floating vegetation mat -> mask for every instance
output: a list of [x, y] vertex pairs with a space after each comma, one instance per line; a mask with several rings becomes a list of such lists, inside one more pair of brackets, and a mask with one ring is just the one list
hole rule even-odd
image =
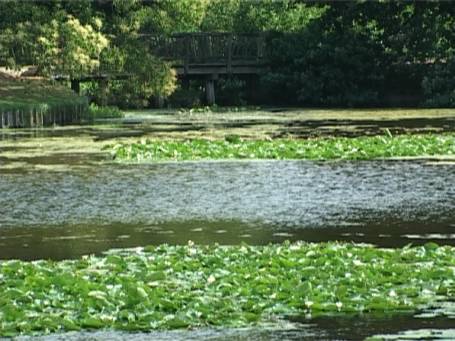
[[362, 244], [338, 243], [304, 243], [300, 242], [258, 246], [196, 246], [191, 243], [185, 246], [152, 246], [140, 249], [111, 251], [100, 257], [90, 256], [75, 260], [56, 261], [44, 260], [31, 262], [10, 260], [0, 262], [0, 336], [12, 336], [20, 334], [38, 334], [70, 330], [107, 328], [121, 330], [142, 331], [210, 326], [237, 327], [266, 323], [291, 315], [305, 315], [358, 314], [370, 312], [414, 312], [437, 302], [455, 300], [455, 247], [432, 245], [394, 249], [380, 249]]
[[129, 144], [120, 143], [109, 147], [116, 159], [128, 161], [196, 160], [211, 159], [309, 159], [316, 160], [343, 159], [362, 160], [382, 158], [428, 156], [455, 155], [455, 134], [443, 134], [397, 135], [371, 136], [352, 138], [321, 138], [302, 140], [279, 139], [275, 140], [242, 140], [237, 136], [227, 136], [225, 140], [205, 140], [201, 139], [189, 140], [145, 140], [137, 143]]

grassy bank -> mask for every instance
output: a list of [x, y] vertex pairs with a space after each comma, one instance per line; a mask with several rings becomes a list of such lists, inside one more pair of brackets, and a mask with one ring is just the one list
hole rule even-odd
[[102, 257], [86, 257], [78, 260], [29, 262], [13, 260], [0, 262], [0, 336], [11, 336], [19, 334], [44, 333], [68, 330], [111, 328], [122, 330], [170, 329], [207, 326], [224, 326], [237, 327], [272, 321], [278, 317], [291, 314], [318, 314], [413, 311], [436, 300], [455, 299], [455, 282], [454, 277], [455, 251], [453, 247], [430, 244], [420, 247], [407, 247], [399, 249], [378, 249], [371, 246], [334, 243], [288, 243], [265, 246], [195, 246], [191, 244], [184, 246], [160, 246], [131, 251], [114, 251]]
[[45, 81], [31, 80], [0, 79], [0, 127], [28, 127], [78, 122], [85, 117], [88, 107], [87, 99], [77, 95], [67, 87], [56, 85]]
[[114, 157], [119, 160], [132, 161], [192, 160], [215, 159], [305, 159], [318, 160], [341, 159], [364, 160], [380, 158], [424, 156], [447, 155], [455, 155], [455, 134], [436, 134], [371, 136], [352, 138], [319, 138], [303, 140], [280, 139], [274, 140], [242, 140], [235, 136], [229, 136], [222, 140], [205, 140], [201, 139], [189, 140], [146, 140], [138, 143], [126, 144], [118, 144], [111, 146]]

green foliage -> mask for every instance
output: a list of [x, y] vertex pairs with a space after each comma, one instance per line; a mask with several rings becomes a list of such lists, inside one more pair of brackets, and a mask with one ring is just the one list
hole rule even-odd
[[202, 30], [209, 31], [227, 31], [246, 32], [269, 31], [277, 31], [292, 32], [299, 31], [304, 27], [312, 20], [318, 18], [325, 10], [325, 6], [314, 6], [296, 1], [290, 0], [285, 0], [277, 1], [271, 0], [255, 1], [226, 0], [224, 1], [211, 1], [207, 7], [204, 19], [201, 24]]
[[121, 118], [124, 116], [123, 112], [116, 107], [110, 106], [99, 106], [93, 103], [89, 106], [89, 117], [93, 119], [110, 118]]
[[377, 104], [379, 100], [379, 94], [383, 86], [384, 70], [383, 63], [385, 59], [381, 46], [364, 32], [358, 32], [352, 23], [346, 23], [342, 21], [338, 23], [343, 28], [335, 30], [322, 20], [308, 26], [304, 32], [296, 34], [277, 33], [268, 36], [267, 46], [274, 47], [268, 50], [271, 68], [262, 75], [262, 84], [269, 89], [269, 98], [275, 101], [292, 103], [302, 105], [333, 106], [369, 106]]
[[200, 107], [201, 103], [201, 90], [193, 88], [186, 89], [182, 88], [178, 88], [173, 94], [169, 96], [168, 100], [169, 104], [173, 107], [182, 108], [187, 108]]
[[38, 38], [37, 54], [36, 61], [39, 68], [45, 75], [68, 75], [71, 80], [92, 73], [99, 70], [101, 52], [108, 46], [109, 42], [107, 38], [99, 31], [102, 25], [102, 20], [95, 18], [92, 25], [83, 25], [78, 19], [71, 16], [68, 16], [52, 20], [49, 24], [42, 27], [42, 33]]
[[[444, 67], [441, 62], [452, 54], [455, 36], [450, 28], [453, 24], [454, 7], [446, 3], [434, 2], [407, 3], [403, 2], [333, 2], [325, 5], [320, 15], [310, 21], [293, 35], [282, 33], [271, 37], [267, 46], [274, 47], [269, 51], [272, 68], [263, 75], [263, 84], [270, 90], [267, 98], [284, 103], [325, 106], [367, 106], [388, 104], [387, 98], [397, 98], [393, 104], [403, 105], [416, 104], [422, 99], [420, 85], [428, 70], [424, 66], [429, 62], [441, 63], [441, 71]], [[451, 87], [449, 79], [444, 83], [440, 77], [440, 86]]]
[[[139, 1], [115, 1], [111, 4], [88, 1], [70, 2], [57, 0], [52, 2], [34, 2], [22, 3], [15, 8], [13, 1], [0, 2], [0, 18], [4, 17], [2, 9], [9, 11], [14, 20], [5, 19], [0, 25], [5, 26], [0, 35], [0, 63], [13, 67], [28, 64], [38, 65], [41, 73], [47, 76], [67, 76], [72, 79], [98, 73], [127, 74], [131, 75], [129, 81], [115, 85], [120, 90], [116, 93], [100, 86], [98, 93], [94, 94], [103, 103], [120, 93], [127, 96], [121, 102], [140, 107], [147, 106], [150, 96], [168, 96], [175, 88], [176, 77], [169, 64], [152, 55], [146, 46], [138, 41], [138, 33], [144, 27], [151, 10], [157, 10], [160, 5], [150, 6]], [[28, 16], [36, 18], [36, 22], [30, 22]], [[29, 52], [23, 57], [23, 51]]]
[[41, 116], [44, 124], [51, 124], [59, 120], [63, 115], [67, 115], [72, 118], [76, 122], [86, 118], [88, 107], [87, 98], [76, 95], [73, 91], [66, 87], [57, 85], [42, 81], [31, 81], [1, 80], [0, 85], [0, 115], [13, 114], [21, 116], [22, 125], [28, 126], [30, 116], [36, 117], [37, 114]]
[[[130, 72], [135, 75], [129, 84], [122, 84], [119, 92], [113, 90], [101, 95], [110, 99], [123, 95], [119, 101], [128, 105], [141, 106], [148, 105], [150, 96], [167, 97], [175, 88], [175, 77], [167, 64], [152, 56], [145, 45], [137, 41], [142, 33], [169, 34], [179, 32], [212, 31], [256, 32], [275, 32], [270, 36], [265, 57], [271, 67], [262, 77], [262, 84], [267, 90], [262, 99], [289, 104], [328, 106], [366, 106], [387, 104], [388, 98], [398, 98], [393, 104], [417, 104], [420, 98], [429, 106], [453, 106], [450, 91], [453, 87], [449, 71], [444, 69], [445, 62], [449, 67], [454, 54], [455, 38], [454, 29], [455, 7], [448, 2], [426, 1], [419, 2], [383, 1], [306, 2], [290, 0], [267, 0], [256, 2], [235, 0], [217, 1], [200, 0], [160, 1], [125, 0], [89, 1], [5, 1], [0, 1], [0, 63], [16, 68], [21, 65], [38, 63], [46, 74], [60, 74], [79, 75], [100, 70], [123, 73]], [[238, 106], [244, 98], [242, 86], [227, 87], [225, 98], [222, 91], [218, 91], [220, 101]], [[436, 63], [434, 68], [421, 67], [430, 63]], [[107, 36], [111, 45], [105, 42]]]
[[322, 138], [303, 140], [271, 140], [267, 141], [259, 140], [230, 141], [229, 139], [219, 141], [203, 140], [165, 141], [159, 140], [155, 141], [145, 140], [138, 143], [128, 144], [120, 143], [110, 147], [115, 158], [121, 160], [138, 162], [143, 161], [219, 159], [313, 159], [317, 160], [342, 159], [362, 160], [380, 158], [419, 156], [446, 155], [455, 155], [455, 134], [444, 134], [406, 135], [392, 136], [389, 131], [387, 136], [381, 136], [350, 138]]
[[[171, 33], [190, 32], [199, 31], [206, 14], [207, 6], [213, 1], [205, 0], [181, 0], [177, 1], [171, 0], [161, 0], [163, 1], [158, 1], [152, 6], [144, 9], [143, 23], [142, 26], [144, 31], [151, 32], [161, 32], [167, 34]], [[223, 5], [224, 1], [219, 1], [219, 5]]]
[[153, 56], [148, 49], [135, 45], [128, 47], [126, 54], [127, 54], [125, 70], [131, 74], [127, 82], [125, 82], [124, 86], [127, 92], [135, 95], [141, 98], [147, 99], [153, 95], [157, 95], [166, 97], [172, 94], [176, 88], [176, 74], [175, 70], [171, 68], [171, 64], [163, 61], [158, 58]]
[[430, 72], [425, 77], [422, 83], [425, 99], [424, 105], [430, 107], [455, 107], [455, 58], [451, 57], [448, 61], [434, 65]]
[[246, 105], [246, 82], [234, 77], [231, 77], [226, 79], [222, 78], [217, 81], [216, 86], [216, 93], [217, 103], [222, 106], [242, 106]]
[[21, 334], [38, 334], [74, 330], [107, 328], [131, 331], [142, 331], [210, 326], [237, 327], [260, 324], [285, 315], [301, 314], [324, 315], [375, 312], [412, 312], [437, 300], [450, 300], [455, 298], [453, 269], [455, 250], [451, 246], [424, 247], [407, 247], [399, 249], [379, 249], [372, 246], [338, 243], [301, 243], [260, 246], [196, 246], [190, 243], [186, 246], [152, 246], [132, 251], [123, 250], [112, 251], [101, 257], [90, 256], [75, 260], [26, 262], [16, 260], [0, 261], [0, 336], [13, 336]]
[[34, 36], [32, 32], [34, 27], [28, 22], [25, 23], [19, 23], [13, 27], [4, 29], [4, 30], [0, 36], [0, 65], [2, 64], [11, 69], [17, 69], [24, 64], [30, 64], [30, 62], [33, 58], [30, 52], [33, 47]]

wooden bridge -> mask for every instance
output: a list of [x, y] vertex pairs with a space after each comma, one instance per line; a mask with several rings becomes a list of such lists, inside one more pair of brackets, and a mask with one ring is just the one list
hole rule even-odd
[[150, 48], [155, 55], [172, 62], [177, 74], [181, 79], [200, 78], [205, 78], [205, 87], [207, 104], [215, 104], [215, 82], [220, 76], [231, 75], [253, 77], [258, 75], [265, 64], [264, 60], [265, 42], [264, 35], [256, 34], [212, 33], [184, 33], [170, 36], [154, 35], [144, 35], [140, 37]]
[[[182, 33], [168, 36], [153, 34], [143, 34], [138, 37], [142, 43], [148, 46], [153, 54], [171, 62], [179, 78], [183, 80], [194, 79], [204, 79], [207, 101], [209, 105], [215, 103], [215, 81], [221, 76], [233, 75], [253, 78], [259, 74], [265, 65], [265, 36], [261, 34], [214, 33]], [[64, 75], [53, 76], [58, 80], [71, 80], [71, 87], [78, 92], [80, 82], [96, 80], [123, 79], [128, 78], [128, 74], [113, 73], [108, 70], [101, 70], [96, 74], [88, 75], [73, 80]], [[12, 55], [28, 55], [30, 60], [29, 64], [33, 64], [32, 52], [27, 53], [22, 46], [16, 51], [12, 51]]]
[[150, 35], [143, 35], [139, 38], [149, 45], [151, 50], [154, 54], [167, 60], [173, 61], [178, 74], [185, 76], [218, 75], [226, 74], [245, 75], [258, 74], [264, 63], [264, 50], [265, 40], [263, 35], [255, 34], [211, 33], [184, 33], [170, 36]]

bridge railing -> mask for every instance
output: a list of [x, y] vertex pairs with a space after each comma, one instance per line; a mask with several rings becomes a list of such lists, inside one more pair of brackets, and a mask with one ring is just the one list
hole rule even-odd
[[[215, 33], [205, 33], [183, 33], [170, 35], [150, 34], [143, 34], [139, 36], [139, 39], [150, 47], [151, 52], [157, 56], [169, 61], [173, 61], [187, 70], [192, 65], [221, 65], [226, 66], [228, 70], [233, 66], [244, 65], [257, 65], [263, 63], [265, 56], [265, 34]], [[13, 58], [23, 64], [33, 64], [34, 59], [33, 54], [33, 44], [2, 44], [2, 39], [0, 39], [0, 64], [5, 64], [9, 58]]]
[[139, 38], [149, 45], [152, 52], [158, 56], [168, 60], [172, 60], [180, 62], [183, 64], [221, 64], [225, 65], [236, 64], [257, 64], [263, 61], [265, 40], [263, 35], [256, 34], [216, 33], [183, 33], [169, 36], [157, 35], [143, 35]]

